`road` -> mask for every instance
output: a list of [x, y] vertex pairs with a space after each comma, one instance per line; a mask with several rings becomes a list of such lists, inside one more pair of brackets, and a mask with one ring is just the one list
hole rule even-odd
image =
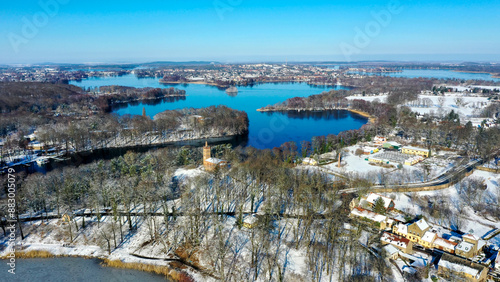
[[[456, 183], [465, 177], [468, 173], [473, 171], [477, 166], [483, 163], [483, 159], [476, 159], [469, 162], [465, 164], [461, 164], [431, 180], [426, 182], [417, 183], [401, 184], [377, 185], [371, 187], [370, 191], [384, 191], [389, 189], [396, 191], [401, 190], [406, 192], [417, 191], [423, 190], [424, 188], [431, 187], [435, 187], [443, 185], [452, 184]], [[360, 188], [351, 188], [347, 189], [339, 190], [339, 193], [355, 193], [362, 189]]]

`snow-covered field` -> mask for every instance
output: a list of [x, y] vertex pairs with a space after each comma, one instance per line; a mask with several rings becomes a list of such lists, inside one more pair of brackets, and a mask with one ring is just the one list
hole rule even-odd
[[338, 161], [321, 167], [327, 172], [330, 172], [370, 179], [374, 183], [379, 184], [383, 182], [388, 184], [391, 183], [414, 183], [428, 181], [453, 168], [456, 162], [456, 155], [449, 153], [436, 152], [434, 156], [426, 159], [419, 163], [412, 166], [403, 165], [401, 169], [398, 168], [399, 163], [390, 162], [389, 165], [393, 167], [384, 167], [372, 164], [365, 159], [378, 154], [356, 156], [354, 152], [362, 146], [356, 145], [345, 148], [347, 149], [343, 154], [342, 165], [338, 168]]
[[[434, 95], [419, 95], [418, 100], [412, 101], [406, 104], [411, 110], [420, 114], [432, 114], [440, 116], [446, 115], [451, 111], [458, 113], [462, 121], [468, 121], [479, 116], [481, 112], [489, 103], [488, 98], [486, 97], [482, 97], [474, 96], [474, 94], [458, 92], [451, 92], [440, 96]], [[367, 96], [363, 96], [350, 96], [346, 98], [351, 100], [358, 99], [372, 102], [376, 100], [382, 102], [386, 102], [387, 95]], [[480, 124], [480, 121], [472, 120], [476, 123]]]

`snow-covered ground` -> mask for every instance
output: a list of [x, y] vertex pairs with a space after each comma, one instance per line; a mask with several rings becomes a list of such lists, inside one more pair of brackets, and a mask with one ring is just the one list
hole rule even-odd
[[[419, 98], [406, 104], [411, 110], [420, 114], [432, 114], [440, 116], [446, 115], [452, 110], [460, 115], [462, 122], [471, 120], [476, 124], [480, 124], [483, 119], [479, 120], [472, 119], [474, 118], [478, 118], [481, 112], [490, 102], [487, 97], [480, 97], [475, 94], [464, 92], [453, 92], [442, 95], [419, 95]], [[387, 95], [377, 95], [371, 96], [354, 95], [346, 98], [351, 100], [358, 99], [372, 102], [376, 100], [382, 102], [386, 102]]]
[[453, 168], [456, 162], [457, 158], [456, 154], [450, 153], [436, 152], [433, 157], [428, 158], [421, 162], [412, 166], [407, 165], [403, 165], [401, 169], [398, 168], [399, 163], [390, 162], [389, 165], [393, 167], [384, 167], [372, 164], [365, 159], [378, 155], [376, 154], [355, 156], [356, 149], [362, 148], [359, 144], [345, 148], [347, 149], [343, 154], [343, 158], [341, 163], [341, 167], [338, 167], [338, 161], [321, 167], [325, 169], [324, 171], [370, 179], [376, 184], [385, 183], [415, 183], [428, 181]]
[[[463, 196], [460, 195], [458, 185], [455, 185], [446, 189], [433, 191], [405, 193], [384, 193], [384, 195], [394, 198], [396, 208], [408, 214], [414, 215], [423, 214], [427, 219], [429, 223], [447, 228], [452, 228], [449, 222], [458, 222], [460, 231], [473, 234], [481, 238], [497, 229], [500, 229], [500, 221], [489, 216], [484, 216], [479, 212], [475, 211], [469, 206], [463, 202]], [[481, 192], [481, 196], [480, 201], [489, 202], [496, 201], [500, 195], [500, 174], [476, 170], [476, 171], [464, 180], [473, 179], [483, 181], [486, 186], [485, 190]], [[446, 215], [440, 214], [430, 214], [425, 212], [436, 210], [427, 208], [424, 205], [428, 205], [428, 201], [432, 202], [436, 202], [443, 207], [449, 208], [453, 217], [458, 216], [460, 218], [451, 220]], [[488, 242], [500, 247], [500, 234], [492, 239]]]

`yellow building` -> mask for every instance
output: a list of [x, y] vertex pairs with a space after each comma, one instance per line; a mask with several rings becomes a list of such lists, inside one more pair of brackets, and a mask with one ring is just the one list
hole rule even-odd
[[408, 146], [402, 148], [401, 151], [404, 154], [414, 155], [418, 156], [429, 157], [430, 153], [431, 152], [427, 149], [420, 148], [416, 147]]
[[438, 238], [437, 233], [430, 231], [428, 231], [424, 233], [424, 235], [420, 239], [418, 243], [424, 247], [430, 249], [432, 249], [434, 246], [434, 241]]
[[257, 224], [258, 220], [256, 219], [258, 218], [253, 215], [252, 215], [245, 217], [245, 219], [243, 221], [243, 227], [250, 229], [254, 228]]
[[211, 147], [207, 145], [209, 144], [206, 142], [205, 146], [203, 148], [203, 164], [205, 168], [206, 171], [213, 171], [217, 168], [219, 168], [227, 166], [227, 161], [216, 158], [212, 158], [211, 155]]
[[462, 258], [444, 253], [439, 261], [438, 268], [438, 274], [443, 277], [450, 279], [457, 279], [456, 275], [466, 279], [463, 281], [471, 281], [478, 282], [487, 280], [488, 268], [482, 265], [463, 259]]
[[455, 249], [455, 254], [469, 259], [475, 257], [478, 253], [478, 246], [479, 238], [471, 234], [467, 234], [462, 237], [463, 241], [458, 244]]

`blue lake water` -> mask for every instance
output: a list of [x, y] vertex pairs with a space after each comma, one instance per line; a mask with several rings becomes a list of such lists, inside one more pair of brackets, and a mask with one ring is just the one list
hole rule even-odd
[[130, 114], [135, 115], [141, 115], [144, 106], [147, 114], [151, 117], [163, 111], [190, 107], [195, 108], [207, 107], [213, 105], [225, 105], [231, 108], [244, 111], [248, 114], [250, 123], [248, 141], [247, 145], [261, 149], [278, 147], [285, 142], [294, 141], [300, 147], [301, 141], [311, 141], [312, 137], [338, 133], [345, 130], [358, 129], [367, 123], [367, 118], [347, 111], [330, 111], [318, 113], [304, 112], [275, 113], [257, 112], [258, 108], [277, 103], [293, 97], [305, 97], [333, 89], [332, 87], [318, 87], [300, 83], [261, 84], [250, 87], [238, 87], [239, 93], [235, 96], [229, 96], [225, 91], [213, 86], [194, 84], [188, 84], [166, 85], [160, 84], [156, 78], [136, 78], [133, 74], [119, 77], [92, 78], [81, 81], [73, 81], [72, 84], [82, 87], [92, 87], [110, 85], [117, 85], [139, 87], [175, 87], [186, 91], [186, 99], [150, 105], [139, 103], [116, 109], [114, 112], [120, 115]]
[[477, 80], [488, 80], [493, 81], [500, 82], [500, 78], [493, 78], [490, 74], [486, 73], [476, 73], [458, 72], [450, 70], [420, 70], [406, 69], [401, 72], [391, 73], [386, 73], [382, 75], [385, 75], [395, 77], [400, 77], [415, 78], [422, 77], [427, 78], [450, 79], [457, 78], [455, 79], [468, 80], [474, 79]]
[[46, 259], [18, 259], [16, 262], [16, 274], [11, 274], [7, 272], [9, 268], [4, 260], [1, 260], [3, 273], [0, 281], [15, 281], [22, 282], [39, 281], [50, 282], [83, 281], [108, 282], [117, 281], [128, 281], [132, 282], [137, 281], [145, 282], [168, 281], [165, 277], [149, 273], [136, 270], [120, 269], [104, 267], [100, 265], [100, 261], [95, 259], [71, 258], [50, 258]]

